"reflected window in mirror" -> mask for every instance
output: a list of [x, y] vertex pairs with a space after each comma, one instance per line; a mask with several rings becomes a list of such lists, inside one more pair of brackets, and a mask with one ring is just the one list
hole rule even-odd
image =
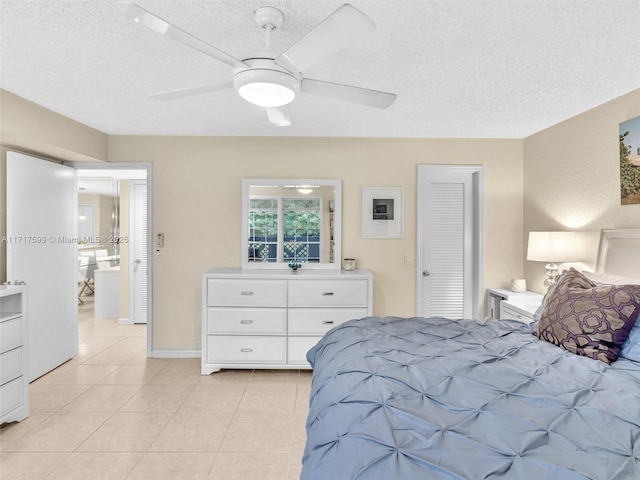
[[281, 268], [288, 263], [302, 263], [304, 268], [340, 268], [339, 256], [337, 252], [339, 248], [340, 218], [338, 210], [341, 198], [341, 182], [337, 180], [302, 180], [246, 179], [243, 183], [243, 253], [243, 266], [250, 268]]
[[294, 197], [270, 197], [250, 196], [249, 227], [249, 262], [319, 263], [322, 257], [321, 233], [323, 220], [321, 197], [298, 198]]

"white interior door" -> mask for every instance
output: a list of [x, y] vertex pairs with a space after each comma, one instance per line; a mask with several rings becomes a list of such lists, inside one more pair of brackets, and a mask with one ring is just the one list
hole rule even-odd
[[482, 305], [482, 272], [481, 197], [481, 179], [478, 175], [478, 167], [440, 166], [420, 166], [418, 173], [418, 276], [417, 308], [419, 316], [438, 316], [454, 319], [481, 317]]
[[78, 268], [77, 253], [77, 194], [75, 169], [14, 152], [7, 152], [7, 279], [11, 281], [22, 280], [28, 284], [28, 358], [28, 376], [31, 381], [43, 375], [76, 355], [78, 342], [77, 317]]
[[133, 317], [134, 323], [147, 323], [148, 285], [148, 256], [147, 203], [147, 186], [146, 182], [138, 181], [131, 181], [131, 187], [132, 193], [131, 197], [132, 203], [131, 216], [132, 222], [130, 230], [130, 234], [132, 242], [131, 255], [132, 262], [131, 271], [133, 275], [133, 283], [131, 309], [133, 313]]

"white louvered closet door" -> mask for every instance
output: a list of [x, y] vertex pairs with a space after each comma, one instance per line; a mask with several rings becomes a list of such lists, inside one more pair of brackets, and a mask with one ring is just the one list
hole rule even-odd
[[133, 191], [133, 226], [131, 234], [133, 242], [132, 250], [133, 268], [134, 279], [133, 284], [133, 319], [134, 323], [147, 323], [147, 310], [148, 296], [147, 283], [148, 275], [147, 240], [148, 236], [147, 227], [147, 187], [146, 182], [140, 182], [132, 181], [131, 187]]
[[474, 261], [473, 257], [474, 223], [474, 185], [472, 173], [455, 171], [444, 173], [430, 173], [421, 179], [419, 198], [422, 215], [421, 228], [422, 232], [421, 259], [421, 290], [422, 315], [427, 317], [434, 316], [454, 319], [473, 318], [473, 276]]

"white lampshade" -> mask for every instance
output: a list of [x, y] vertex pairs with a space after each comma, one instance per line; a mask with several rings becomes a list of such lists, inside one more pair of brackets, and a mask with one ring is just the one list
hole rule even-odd
[[529, 235], [527, 255], [527, 260], [531, 261], [550, 262], [574, 262], [579, 261], [575, 232], [558, 232], [530, 232]]

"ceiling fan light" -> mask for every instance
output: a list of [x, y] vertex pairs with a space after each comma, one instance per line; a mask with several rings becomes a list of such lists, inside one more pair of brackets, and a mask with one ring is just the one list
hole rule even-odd
[[285, 105], [292, 102], [295, 97], [295, 92], [286, 87], [277, 84], [271, 83], [256, 82], [247, 84], [239, 88], [238, 91], [242, 98], [253, 104], [264, 107], [277, 107]]
[[253, 69], [249, 69], [237, 73], [234, 77], [234, 85], [242, 98], [253, 104], [263, 107], [279, 107], [291, 103], [299, 91], [300, 81], [293, 76], [285, 73], [272, 70]]

